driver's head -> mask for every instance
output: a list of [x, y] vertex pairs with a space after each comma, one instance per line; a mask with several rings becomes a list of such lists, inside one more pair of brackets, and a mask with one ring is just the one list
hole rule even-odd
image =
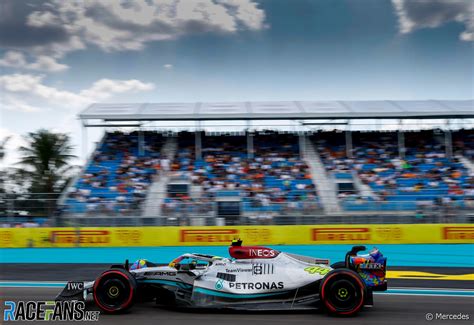
[[136, 261], [131, 265], [130, 270], [135, 270], [140, 269], [146, 267], [146, 260], [144, 259], [140, 259]]

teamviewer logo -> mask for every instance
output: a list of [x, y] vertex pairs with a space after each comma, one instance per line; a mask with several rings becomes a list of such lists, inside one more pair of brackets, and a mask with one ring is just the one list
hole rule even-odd
[[17, 302], [11, 301], [4, 301], [5, 306], [3, 319], [5, 322], [10, 321], [98, 321], [100, 312], [98, 311], [85, 311], [85, 303], [82, 301], [21, 301]]

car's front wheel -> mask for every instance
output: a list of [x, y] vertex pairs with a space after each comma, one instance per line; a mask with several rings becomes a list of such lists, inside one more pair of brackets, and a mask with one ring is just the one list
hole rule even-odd
[[331, 271], [322, 280], [320, 288], [320, 296], [323, 305], [330, 314], [349, 316], [357, 314], [361, 309], [363, 307], [366, 296], [366, 287], [363, 281], [357, 273], [348, 269], [339, 268]]
[[95, 281], [93, 289], [93, 294], [94, 300], [97, 306], [106, 313], [119, 313], [128, 309], [133, 305], [135, 298], [137, 285], [134, 277], [127, 271], [123, 269], [111, 269], [102, 273]]

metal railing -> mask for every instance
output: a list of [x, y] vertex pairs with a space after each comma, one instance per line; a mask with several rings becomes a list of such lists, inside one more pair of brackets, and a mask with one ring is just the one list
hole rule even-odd
[[312, 214], [308, 215], [296, 213], [294, 214], [260, 214], [248, 215], [244, 214], [239, 216], [231, 215], [222, 215], [218, 216], [195, 214], [197, 215], [186, 214], [170, 216], [154, 217], [143, 217], [139, 215], [119, 216], [106, 216], [102, 215], [86, 216], [67, 216], [61, 217], [58, 221], [60, 226], [178, 226], [213, 226], [236, 225], [293, 225], [316, 224], [402, 224], [429, 223], [474, 223], [474, 211], [462, 210], [455, 213], [436, 212], [419, 214], [420, 213], [400, 213], [366, 214], [362, 213], [356, 214], [320, 215]]
[[206, 192], [198, 198], [180, 193], [160, 193], [156, 204], [161, 206], [161, 215], [144, 216], [142, 212], [143, 197], [129, 197], [125, 200], [119, 200], [115, 197], [101, 199], [100, 194], [95, 193], [99, 199], [88, 198], [78, 204], [82, 210], [75, 210], [75, 206], [68, 204], [56, 205], [58, 194], [45, 193], [14, 195], [0, 194], [0, 224], [4, 226], [19, 225], [34, 226], [38, 225], [79, 226], [111, 226], [200, 225], [248, 224], [284, 224], [369, 223], [454, 223], [465, 222], [469, 223], [474, 221], [474, 197], [467, 195], [448, 195], [433, 191], [430, 199], [427, 198], [426, 189], [421, 197], [414, 192], [399, 195], [400, 201], [378, 199], [363, 197], [356, 192], [345, 191], [338, 202], [344, 209], [336, 214], [326, 213], [322, 203], [313, 194], [297, 196], [276, 203], [277, 198], [271, 198], [275, 193], [269, 190], [256, 192], [239, 191], [230, 196], [220, 196]]

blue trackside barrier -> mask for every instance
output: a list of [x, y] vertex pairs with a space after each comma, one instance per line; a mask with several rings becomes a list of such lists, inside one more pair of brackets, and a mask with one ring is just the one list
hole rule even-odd
[[[0, 250], [0, 263], [121, 263], [126, 259], [133, 260], [144, 258], [157, 263], [166, 263], [185, 252], [211, 254], [221, 256], [228, 256], [228, 246], [190, 246], [188, 247], [117, 247], [95, 248], [12, 248]], [[384, 245], [373, 245], [379, 248], [388, 259], [390, 266], [448, 267], [474, 267], [474, 244], [386, 244]], [[353, 245], [287, 245], [283, 246], [271, 245], [272, 248], [292, 253], [317, 257], [328, 258], [333, 262], [341, 261]], [[373, 246], [367, 245], [368, 250]]]

